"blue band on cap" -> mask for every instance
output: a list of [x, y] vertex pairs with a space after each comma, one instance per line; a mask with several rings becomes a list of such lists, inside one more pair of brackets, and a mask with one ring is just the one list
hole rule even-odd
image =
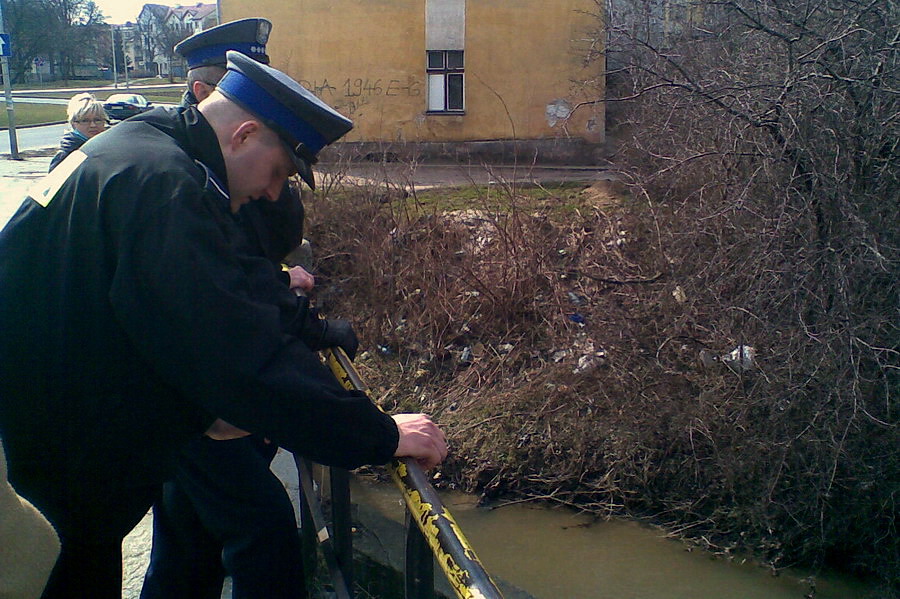
[[248, 42], [234, 42], [205, 46], [197, 49], [185, 57], [189, 68], [195, 68], [203, 65], [204, 62], [210, 59], [219, 59], [215, 61], [224, 64], [227, 50], [234, 50], [251, 57], [262, 56], [266, 56], [266, 48], [265, 44], [252, 43]]
[[327, 145], [325, 138], [308, 123], [299, 118], [243, 73], [230, 69], [219, 82], [218, 87], [228, 95], [243, 104], [245, 108], [263, 118], [272, 121], [294, 137], [294, 142], [302, 142], [306, 148], [315, 155]]

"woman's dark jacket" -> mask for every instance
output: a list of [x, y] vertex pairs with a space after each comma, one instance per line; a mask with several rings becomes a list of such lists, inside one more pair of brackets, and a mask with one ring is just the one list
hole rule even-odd
[[72, 152], [80, 148], [88, 139], [88, 138], [78, 131], [74, 129], [70, 129], [65, 132], [62, 137], [60, 143], [60, 148], [51, 160], [49, 167], [50, 172]]

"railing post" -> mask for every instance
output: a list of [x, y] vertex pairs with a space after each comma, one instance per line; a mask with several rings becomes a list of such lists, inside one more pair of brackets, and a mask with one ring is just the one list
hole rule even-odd
[[435, 595], [434, 588], [434, 566], [432, 553], [427, 541], [408, 510], [406, 514], [405, 578], [405, 599], [434, 599]]
[[340, 569], [343, 573], [348, 588], [352, 591], [354, 587], [353, 580], [352, 520], [349, 475], [347, 470], [333, 467], [329, 469], [330, 477], [332, 525], [334, 534], [336, 558]]
[[295, 455], [294, 459], [297, 466], [303, 500], [310, 513], [312, 527], [314, 531], [330, 574], [334, 592], [337, 599], [352, 599], [353, 595], [351, 589], [344, 577], [344, 573], [339, 566], [335, 552], [335, 542], [328, 528], [323, 512], [321, 502], [315, 490], [309, 461]]
[[[318, 544], [314, 520], [307, 501], [304, 495], [304, 491], [301, 484], [299, 491], [300, 497], [300, 508], [301, 526], [300, 530], [302, 555], [304, 570], [304, 574], [308, 584], [312, 582], [316, 577], [318, 561], [317, 554], [317, 548]], [[307, 460], [307, 468], [312, 464]]]

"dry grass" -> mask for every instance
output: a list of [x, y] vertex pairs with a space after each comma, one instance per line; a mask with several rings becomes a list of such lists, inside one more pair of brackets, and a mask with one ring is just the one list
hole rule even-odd
[[[796, 563], [816, 564], [832, 558], [891, 579], [897, 551], [894, 497], [897, 467], [891, 391], [897, 356], [873, 346], [848, 364], [839, 347], [844, 338], [796, 317], [815, 275], [787, 277], [784, 269], [802, 246], [793, 232], [759, 246], [760, 234], [770, 234], [771, 219], [732, 212], [701, 227], [685, 226], [684, 211], [662, 210], [644, 194], [626, 195], [624, 187], [599, 184], [580, 193], [569, 189], [536, 197], [508, 184], [501, 197], [476, 187], [467, 191], [468, 210], [442, 210], [455, 201], [420, 203], [397, 188], [337, 186], [337, 179], [308, 201], [309, 233], [316, 249], [320, 301], [329, 313], [352, 317], [368, 352], [357, 360], [375, 399], [388, 409], [429, 411], [448, 431], [454, 448], [442, 481], [501, 501], [544, 499], [602, 515], [626, 514], [653, 518], [719, 552], [750, 549], [777, 568]], [[891, 284], [870, 277], [852, 306], [881, 316]], [[738, 372], [716, 360], [744, 342], [757, 350], [754, 369]], [[873, 326], [890, 331], [886, 315]]]

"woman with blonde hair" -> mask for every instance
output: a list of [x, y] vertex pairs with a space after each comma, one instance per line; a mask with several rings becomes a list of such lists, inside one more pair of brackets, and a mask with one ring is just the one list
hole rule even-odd
[[51, 161], [49, 169], [51, 171], [71, 153], [79, 148], [89, 139], [105, 130], [108, 118], [102, 103], [89, 93], [81, 93], [72, 97], [68, 103], [67, 114], [70, 129], [65, 132], [60, 142], [60, 148]]

